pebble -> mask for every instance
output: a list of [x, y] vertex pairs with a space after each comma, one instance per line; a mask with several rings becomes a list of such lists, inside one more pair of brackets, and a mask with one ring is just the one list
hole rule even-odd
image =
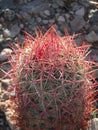
[[19, 33], [21, 29], [17, 24], [11, 26], [10, 35], [11, 33], [10, 37], [12, 38], [16, 37]]
[[0, 31], [1, 31], [3, 27], [1, 23], [0, 26]]
[[24, 24], [20, 24], [19, 26], [22, 30], [24, 28]]
[[92, 43], [98, 41], [98, 35], [93, 31], [90, 32], [90, 33], [85, 36], [85, 38], [87, 41], [88, 42]]
[[64, 7], [64, 1], [62, 0], [54, 0], [55, 4], [56, 2], [60, 7]]
[[82, 4], [85, 8], [88, 8], [90, 5], [90, 1], [93, 1], [91, 0], [81, 0], [79, 1], [81, 5]]
[[21, 13], [17, 14], [19, 19], [20, 19], [24, 22], [28, 22], [32, 19], [31, 18], [30, 14], [29, 14], [25, 12], [21, 11], [19, 12]]
[[67, 29], [68, 30], [67, 24], [59, 24], [59, 30], [62, 30], [60, 31], [64, 33], [64, 30]]
[[2, 43], [4, 41], [3, 34], [0, 34], [0, 43]]
[[8, 88], [11, 84], [11, 80], [9, 79], [3, 79], [1, 80], [2, 86], [2, 88], [5, 90], [9, 89]]
[[85, 16], [83, 15], [85, 15], [85, 11], [84, 7], [83, 7], [79, 9], [74, 13], [77, 15]]
[[36, 20], [38, 23], [42, 22], [42, 19], [39, 17], [37, 17]]
[[21, 29], [17, 24], [13, 25], [12, 25], [10, 29], [10, 30], [6, 28], [6, 29], [3, 30], [3, 32], [4, 38], [13, 38], [17, 36], [17, 33], [18, 35]]
[[54, 4], [53, 2], [52, 6], [54, 9], [58, 9], [59, 7], [59, 6], [56, 2], [56, 0], [54, 0]]
[[29, 2], [33, 0], [14, 0], [14, 3], [17, 4], [21, 5], [22, 4], [27, 4], [25, 3]]
[[11, 45], [12, 41], [12, 40], [9, 36], [8, 38], [4, 38], [4, 39], [1, 43], [3, 44], [1, 44], [3, 48], [7, 48]]
[[81, 36], [77, 36], [79, 37], [75, 38], [75, 43], [76, 41], [77, 46], [81, 46], [83, 42]]
[[15, 16], [15, 12], [14, 11], [9, 9], [5, 9], [4, 12], [4, 17], [5, 19], [10, 21], [14, 20]]
[[50, 16], [50, 11], [49, 10], [45, 10], [44, 13], [46, 16]]
[[92, 30], [97, 33], [98, 33], [98, 25], [95, 24], [93, 25], [90, 27], [89, 26], [90, 30], [91, 32]]
[[75, 18], [71, 21], [70, 20], [70, 25], [73, 32], [73, 33], [78, 31], [84, 27], [86, 23], [86, 22], [83, 17], [84, 16], [76, 15], [75, 14]]
[[10, 96], [13, 97], [17, 96], [16, 95], [15, 91], [11, 91], [13, 92], [10, 92]]
[[57, 20], [59, 22], [65, 22], [65, 18], [63, 16], [59, 16]]
[[43, 18], [47, 18], [47, 16], [42, 12], [44, 11], [40, 11], [39, 15], [43, 20]]
[[71, 5], [73, 11], [75, 11], [79, 9], [80, 9], [80, 5], [76, 2], [72, 2]]
[[16, 23], [15, 25], [11, 25], [11, 26], [10, 30], [6, 28], [6, 29], [3, 30], [4, 39], [5, 38], [13, 38], [17, 36], [17, 33], [18, 35], [21, 29]]
[[22, 11], [27, 13], [33, 15], [39, 14], [39, 12], [43, 11], [49, 8], [49, 4], [48, 1], [41, 2], [43, 1], [40, 0], [36, 0], [38, 1], [33, 1], [29, 3], [26, 5], [21, 6], [21, 9]]
[[98, 22], [98, 9], [96, 12], [91, 15], [90, 22], [94, 24]]
[[11, 37], [11, 33], [9, 29], [5, 28], [7, 29], [3, 29], [3, 34], [5, 38]]
[[0, 56], [0, 62], [4, 62], [5, 61], [8, 59], [8, 55], [13, 51], [9, 48], [5, 48], [1, 51]]
[[44, 24], [48, 24], [50, 22], [47, 20], [43, 20], [43, 21]]
[[89, 124], [89, 129], [87, 130], [98, 130], [98, 118], [93, 118], [95, 119], [91, 119], [89, 123], [90, 125]]
[[89, 12], [88, 16], [89, 18], [93, 18], [93, 16], [97, 11], [97, 9], [91, 9]]
[[35, 18], [32, 18], [29, 22], [30, 25], [35, 26], [36, 24]]
[[3, 92], [5, 93], [2, 93], [1, 97], [1, 101], [5, 101], [9, 99], [9, 97], [8, 92]]

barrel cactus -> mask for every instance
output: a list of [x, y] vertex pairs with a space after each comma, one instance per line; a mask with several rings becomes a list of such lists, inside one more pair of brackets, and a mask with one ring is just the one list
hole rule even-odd
[[[11, 94], [10, 94], [10, 98], [11, 102], [10, 108], [14, 113], [12, 117], [16, 122], [17, 127], [21, 130], [81, 130], [86, 130], [91, 113], [95, 110], [94, 104], [95, 88], [98, 85], [94, 78], [92, 71], [92, 67], [95, 67], [96, 65], [94, 62], [88, 61], [85, 59], [89, 51], [89, 46], [84, 44], [78, 48], [74, 40], [74, 37], [67, 35], [61, 38], [57, 33], [54, 28], [50, 28], [44, 35], [39, 31], [35, 38], [29, 34], [25, 33], [26, 35], [24, 40], [25, 44], [24, 46], [18, 46], [18, 50], [13, 48], [13, 54], [11, 54], [9, 58], [9, 62], [13, 68], [7, 74], [11, 80], [11, 85], [9, 90]], [[14, 92], [14, 97], [12, 94]]]

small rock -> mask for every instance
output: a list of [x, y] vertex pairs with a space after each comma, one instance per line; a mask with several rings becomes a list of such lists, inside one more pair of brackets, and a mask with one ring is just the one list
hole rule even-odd
[[47, 20], [43, 20], [41, 21], [45, 24], [48, 24], [50, 22]]
[[25, 3], [32, 1], [30, 0], [14, 0], [14, 2], [16, 5], [27, 4]]
[[0, 17], [3, 13], [2, 9], [1, 8], [0, 11]]
[[83, 16], [76, 15], [74, 19], [71, 21], [70, 20], [70, 25], [73, 32], [77, 32], [78, 31], [84, 27], [86, 23], [83, 17]]
[[0, 29], [1, 31], [3, 27], [1, 23], [0, 25]]
[[39, 24], [42, 20], [40, 17], [37, 17], [36, 20]]
[[89, 22], [88, 21], [85, 25], [85, 30], [89, 30], [91, 26]]
[[83, 7], [79, 9], [74, 13], [77, 15], [79, 15], [84, 16], [85, 12], [85, 11], [84, 7]]
[[7, 92], [4, 92], [1, 96], [1, 101], [5, 101], [9, 99], [9, 96]]
[[60, 7], [64, 7], [64, 1], [62, 0], [55, 0], [53, 1], [57, 3], [57, 5], [59, 5]]
[[11, 91], [10, 94], [11, 97], [15, 97], [16, 96], [15, 91]]
[[88, 16], [90, 23], [97, 23], [98, 21], [98, 9], [91, 9], [88, 15]]
[[57, 11], [55, 15], [56, 20], [58, 20], [58, 18], [60, 15]]
[[[49, 10], [52, 18], [54, 18], [55, 15], [57, 11], [58, 10], [54, 8], [50, 8]], [[58, 6], [58, 8], [59, 8], [59, 7]]]
[[3, 29], [3, 33], [5, 38], [11, 37], [11, 33], [9, 29]]
[[7, 20], [12, 21], [15, 17], [15, 12], [14, 11], [9, 9], [5, 9], [4, 12], [4, 18]]
[[98, 33], [98, 25], [93, 24], [93, 25], [89, 27], [89, 30], [92, 31], [92, 30], [97, 33]]
[[65, 18], [63, 16], [59, 16], [57, 20], [59, 22], [65, 22]]
[[94, 15], [92, 14], [96, 14], [97, 10], [98, 9], [91, 9], [89, 12], [88, 17], [90, 18]]
[[41, 10], [39, 14], [42, 19], [43, 19], [47, 18], [47, 14], [46, 16], [43, 11], [42, 12]]
[[6, 90], [11, 84], [11, 80], [9, 79], [4, 79], [0, 82], [2, 83], [2, 88], [4, 88]]
[[50, 16], [50, 11], [49, 10], [45, 10], [44, 13], [46, 16]]
[[8, 55], [13, 52], [12, 51], [10, 48], [6, 48], [2, 50], [0, 54], [0, 62], [6, 61], [8, 59]]
[[1, 15], [0, 19], [0, 23], [4, 23], [5, 21], [3, 17]]
[[31, 20], [31, 15], [25, 12], [21, 11], [20, 11], [18, 15], [17, 13], [17, 17], [23, 21], [23, 22], [27, 22]]
[[22, 30], [24, 28], [24, 24], [20, 24], [19, 26]]
[[82, 39], [82, 38], [83, 37], [79, 36], [75, 38], [75, 43], [76, 41], [77, 46], [81, 46], [83, 42]]
[[65, 14], [66, 19], [69, 19], [70, 18], [70, 14], [68, 13]]
[[5, 9], [14, 7], [13, 6], [13, 1], [15, 0], [0, 0], [0, 9]]
[[30, 25], [35, 26], [36, 24], [35, 18], [31, 18], [29, 22]]
[[[0, 119], [0, 125], [1, 129], [3, 125], [4, 126], [4, 122], [3, 119]], [[4, 127], [3, 127], [3, 128], [4, 128]]]
[[72, 2], [71, 5], [73, 11], [75, 11], [79, 9], [80, 7], [80, 5], [76, 2]]
[[[80, 5], [81, 4], [86, 8], [88, 8], [90, 4], [91, 0], [79, 0]], [[93, 1], [94, 0], [92, 0], [92, 1]]]
[[98, 130], [98, 118], [93, 118], [95, 119], [91, 119], [89, 122], [89, 126], [88, 130]]
[[19, 0], [19, 4], [22, 4], [27, 3], [27, 0]]
[[3, 34], [0, 34], [0, 43], [2, 43], [4, 41]]
[[43, 11], [48, 9], [49, 8], [49, 4], [47, 0], [46, 0], [43, 2], [40, 0], [35, 0], [31, 2], [26, 4], [26, 5], [21, 6], [20, 9], [24, 12], [28, 13], [29, 14], [39, 14], [40, 11]]
[[48, 21], [50, 25], [55, 23], [55, 19], [51, 19]]
[[87, 35], [86, 34], [85, 38], [87, 41], [88, 42], [94, 42], [98, 41], [98, 35], [93, 31], [92, 31]]
[[2, 47], [4, 48], [8, 48], [12, 42], [12, 39], [10, 38], [4, 38], [4, 40], [2, 42]]
[[63, 24], [59, 24], [59, 30], [64, 33], [65, 28], [67, 31], [69, 30], [67, 24], [65, 23], [61, 23]]
[[16, 40], [16, 43], [18, 39], [18, 44], [22, 45], [23, 47], [25, 45], [24, 36], [20, 34], [19, 33], [18, 38], [17, 40], [17, 36], [15, 40]]
[[56, 3], [51, 4], [53, 5], [51, 6], [55, 9], [58, 9], [59, 7], [57, 3], [54, 1], [56, 0], [52, 0]]
[[3, 29], [3, 32], [4, 38], [12, 38], [16, 37], [19, 32], [20, 32], [21, 28], [17, 25], [15, 24], [16, 25], [12, 25], [10, 28], [10, 30], [6, 28], [7, 29]]
[[9, 37], [13, 38], [16, 37], [19, 33], [21, 29], [17, 24], [16, 24], [12, 26], [10, 32], [11, 36]]

